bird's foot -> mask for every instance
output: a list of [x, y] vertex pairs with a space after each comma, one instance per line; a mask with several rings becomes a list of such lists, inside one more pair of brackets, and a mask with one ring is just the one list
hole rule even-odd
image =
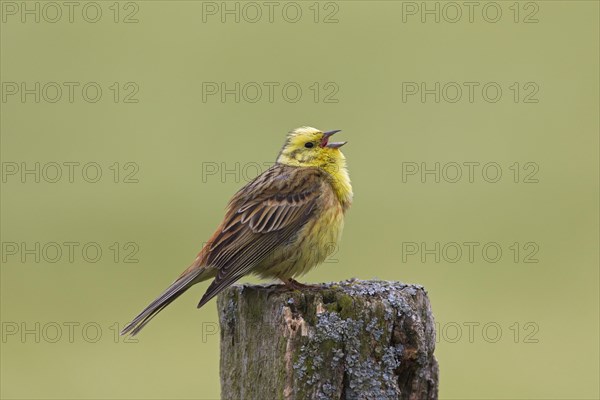
[[304, 290], [313, 288], [313, 286], [309, 285], [303, 284], [291, 278], [287, 278], [289, 279], [281, 279], [286, 287], [287, 287], [292, 290]]

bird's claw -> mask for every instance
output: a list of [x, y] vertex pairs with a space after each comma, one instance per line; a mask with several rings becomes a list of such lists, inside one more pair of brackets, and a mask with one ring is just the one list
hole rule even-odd
[[291, 278], [287, 278], [289, 279], [282, 279], [283, 282], [285, 286], [292, 290], [304, 290], [312, 288], [312, 286], [310, 285], [303, 284]]

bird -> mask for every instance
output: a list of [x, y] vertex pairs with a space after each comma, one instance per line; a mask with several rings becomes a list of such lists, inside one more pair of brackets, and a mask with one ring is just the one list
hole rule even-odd
[[198, 304], [199, 309], [219, 293], [246, 275], [252, 274], [264, 279], [278, 279], [291, 289], [300, 289], [306, 286], [295, 280], [326, 259], [331, 252], [332, 246], [337, 246], [344, 226], [344, 215], [352, 203], [353, 192], [345, 158], [340, 148], [348, 142], [331, 142], [330, 138], [341, 130], [324, 131], [304, 125], [289, 132], [274, 164], [244, 186], [231, 198], [226, 209], [224, 219], [187, 269], [165, 290], [129, 323], [122, 329], [121, 334], [135, 336], [161, 311], [195, 284], [214, 278]]

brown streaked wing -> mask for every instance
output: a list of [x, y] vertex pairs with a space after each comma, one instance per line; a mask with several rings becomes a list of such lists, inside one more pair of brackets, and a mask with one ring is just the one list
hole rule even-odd
[[323, 191], [328, 189], [324, 173], [319, 168], [300, 168], [276, 164], [240, 190], [230, 202], [221, 230], [216, 233], [210, 243], [206, 260], [206, 264], [217, 268], [218, 273], [199, 303], [198, 307], [202, 306], [221, 291], [251, 271], [253, 267], [268, 256], [273, 250], [287, 241], [306, 223], [317, 208]]

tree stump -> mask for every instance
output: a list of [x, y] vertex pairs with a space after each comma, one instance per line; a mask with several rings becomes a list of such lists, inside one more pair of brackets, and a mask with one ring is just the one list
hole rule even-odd
[[217, 299], [221, 330], [221, 354], [220, 365], [221, 397], [228, 400], [281, 399], [289, 400], [322, 399], [436, 399], [438, 391], [438, 365], [434, 356], [435, 336], [434, 322], [427, 294], [423, 287], [396, 282], [351, 280], [342, 282], [317, 285], [293, 291], [282, 285], [235, 285], [224, 291]]

